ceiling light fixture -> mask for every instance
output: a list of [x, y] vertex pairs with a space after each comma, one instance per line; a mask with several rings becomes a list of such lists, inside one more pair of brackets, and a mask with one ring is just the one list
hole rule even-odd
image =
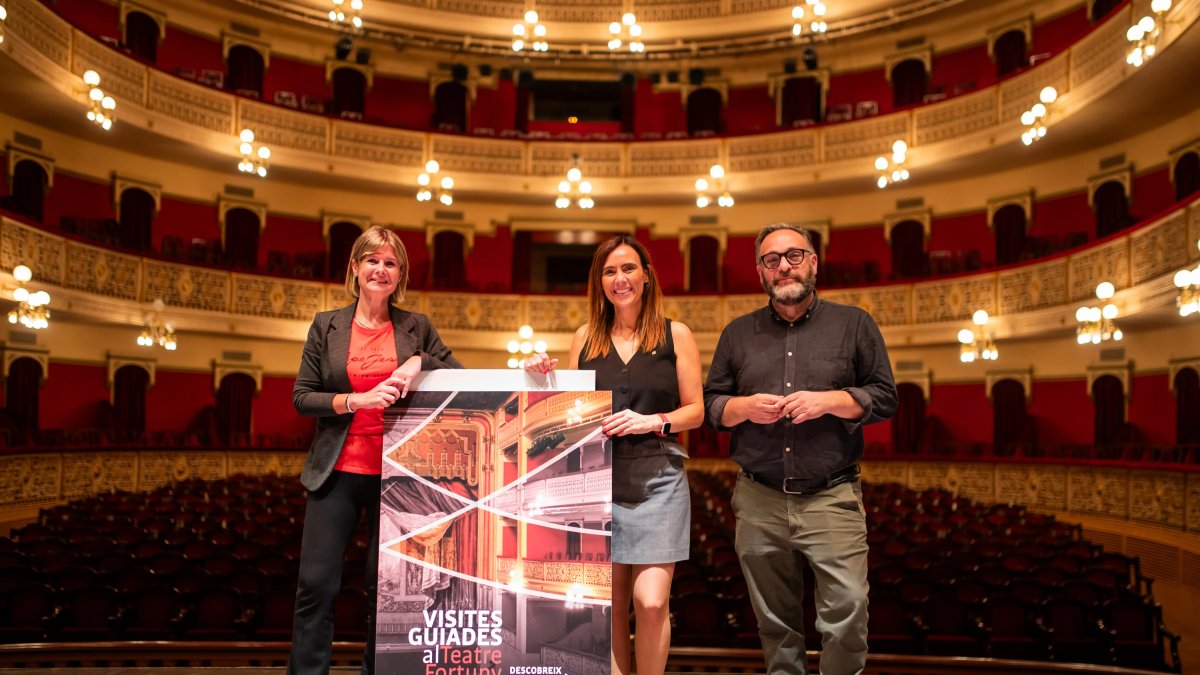
[[537, 52], [547, 52], [548, 44], [545, 38], [547, 33], [546, 27], [539, 22], [539, 14], [533, 9], [528, 9], [523, 16], [523, 23], [516, 23], [513, 27], [513, 35], [512, 48], [514, 52], [519, 52], [528, 47]]
[[7, 10], [4, 5], [0, 5], [0, 44], [4, 43], [4, 24], [7, 19]]
[[101, 79], [99, 74], [94, 70], [88, 70], [83, 75], [83, 81], [89, 88], [89, 108], [86, 115], [88, 120], [96, 124], [106, 131], [111, 130], [114, 121], [113, 112], [116, 106], [115, 99], [103, 91], [99, 86]]
[[517, 332], [518, 338], [507, 341], [506, 349], [510, 356], [507, 361], [507, 367], [516, 369], [523, 366], [523, 359], [518, 360], [516, 354], [528, 355], [534, 353], [545, 353], [548, 347], [547, 343], [543, 340], [534, 338], [534, 329], [529, 325], [521, 325]]
[[623, 14], [620, 20], [612, 22], [609, 26], [609, 31], [612, 36], [607, 45], [611, 51], [619, 50], [627, 42], [630, 53], [644, 53], [645, 46], [641, 39], [643, 33], [642, 26], [638, 25], [635, 13], [631, 9]]
[[[805, 0], [805, 4], [810, 8], [813, 14], [813, 19], [809, 24], [809, 31], [818, 35], [826, 33], [829, 25], [824, 20], [827, 10], [827, 5], [819, 0]], [[792, 35], [798, 38], [803, 32], [803, 22], [806, 14], [805, 5], [796, 5], [790, 10], [793, 22]]]
[[452, 191], [454, 187], [454, 179], [448, 175], [444, 175], [439, 179], [440, 166], [437, 161], [430, 159], [425, 166], [425, 172], [418, 175], [417, 180], [419, 188], [415, 198], [420, 202], [431, 201], [436, 197], [437, 201], [445, 206], [451, 206], [454, 201]]
[[246, 128], [241, 131], [239, 137], [240, 142], [239, 149], [241, 156], [238, 166], [239, 170], [244, 173], [254, 174], [262, 178], [267, 177], [271, 152], [268, 146], [261, 144], [255, 147], [255, 133], [250, 129]]
[[163, 319], [160, 314], [165, 306], [162, 298], [156, 298], [152, 304], [153, 310], [144, 316], [144, 327], [137, 339], [138, 346], [151, 347], [157, 345], [169, 351], [176, 351], [177, 345], [173, 324]]
[[1171, 8], [1172, 0], [1152, 0], [1151, 9], [1157, 17], [1144, 16], [1136, 23], [1128, 29], [1126, 35], [1127, 39], [1133, 46], [1126, 58], [1127, 63], [1136, 68], [1141, 66], [1147, 61], [1154, 57], [1157, 51], [1156, 43], [1165, 22], [1165, 15]]
[[17, 265], [13, 270], [13, 275], [18, 284], [13, 293], [13, 299], [17, 301], [18, 305], [8, 313], [8, 321], [12, 324], [19, 323], [27, 328], [34, 329], [42, 329], [47, 327], [50, 316], [48, 305], [51, 299], [49, 294], [45, 291], [30, 292], [26, 286], [33, 276], [30, 268], [24, 265]]
[[341, 24], [349, 22], [355, 29], [360, 29], [364, 26], [361, 16], [364, 6], [363, 0], [350, 0], [349, 7], [349, 12], [346, 11], [345, 4], [345, 0], [332, 0], [333, 7], [328, 14], [330, 21]]
[[882, 189], [892, 184], [909, 180], [909, 172], [904, 165], [906, 161], [907, 145], [903, 140], [898, 140], [893, 143], [891, 158], [880, 156], [876, 158], [874, 165], [877, 175], [876, 184], [878, 188]]
[[1034, 104], [1030, 109], [1021, 114], [1020, 123], [1027, 128], [1021, 135], [1022, 144], [1028, 146], [1038, 141], [1046, 135], [1047, 129], [1045, 123], [1049, 110], [1049, 106], [1057, 100], [1058, 94], [1057, 90], [1051, 86], [1046, 86], [1039, 92], [1039, 102]]
[[960, 362], [965, 363], [972, 363], [979, 359], [986, 360], [996, 360], [998, 356], [998, 350], [991, 334], [985, 328], [991, 318], [985, 310], [980, 309], [973, 313], [972, 322], [975, 327], [960, 330], [957, 337], [960, 344]]
[[700, 208], [705, 208], [710, 204], [715, 201], [719, 207], [731, 208], [734, 204], [734, 198], [725, 185], [725, 169], [719, 164], [713, 164], [709, 171], [710, 180], [703, 177], [697, 179], [695, 183], [696, 195], [695, 205]]
[[[1177, 299], [1177, 305], [1181, 316], [1186, 317], [1200, 312], [1200, 263], [1193, 269], [1181, 269], [1174, 276], [1174, 284], [1180, 290]], [[1200, 248], [1200, 240], [1197, 240], [1197, 247]]]
[[[1113, 340], [1118, 341], [1123, 340], [1123, 333], [1115, 322], [1119, 312], [1115, 304], [1108, 302], [1101, 307], [1089, 306], [1081, 307], [1076, 311], [1077, 329], [1077, 344], [1098, 344], [1103, 341]], [[1096, 288], [1096, 296], [1099, 300], [1106, 301], [1111, 299], [1115, 292], [1115, 287], [1111, 282], [1103, 281]]]
[[591, 195], [593, 187], [590, 181], [584, 179], [580, 166], [580, 157], [575, 153], [572, 157], [572, 163], [566, 174], [566, 178], [558, 183], [558, 195], [555, 201], [555, 207], [562, 209], [568, 208], [573, 204], [582, 209], [590, 209], [594, 207], [594, 201]]

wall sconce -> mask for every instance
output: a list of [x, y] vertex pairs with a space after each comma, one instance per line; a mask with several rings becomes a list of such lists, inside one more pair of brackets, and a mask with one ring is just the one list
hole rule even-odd
[[8, 312], [8, 320], [11, 325], [19, 323], [27, 328], [38, 330], [48, 327], [50, 295], [45, 291], [30, 292], [25, 285], [33, 278], [30, 268], [24, 265], [18, 265], [13, 270], [13, 275], [18, 284], [13, 293], [13, 299], [17, 301], [17, 306]]
[[[1179, 270], [1174, 276], [1174, 284], [1180, 290], [1177, 299], [1177, 304], [1181, 316], [1186, 317], [1200, 312], [1200, 263], [1192, 270], [1185, 269]], [[1200, 248], [1200, 240], [1197, 240], [1197, 247]]]
[[1156, 55], [1156, 42], [1161, 33], [1161, 29], [1165, 21], [1165, 15], [1171, 8], [1173, 0], [1152, 0], [1151, 9], [1157, 17], [1144, 16], [1136, 23], [1128, 29], [1126, 35], [1127, 39], [1133, 46], [1126, 58], [1127, 63], [1136, 68], [1141, 66]]
[[[824, 19], [827, 9], [826, 5], [819, 0], [805, 0], [806, 5], [812, 9], [814, 17], [809, 26], [810, 31], [817, 34], [824, 34], [827, 30], [828, 26]], [[803, 23], [802, 21], [805, 16], [805, 8], [802, 4], [792, 7], [791, 14], [793, 20], [792, 33], [794, 37], [800, 36], [803, 31]]]
[[[1123, 340], [1123, 333], [1115, 322], [1119, 312], [1115, 304], [1106, 302], [1102, 307], [1089, 306], [1081, 307], [1076, 311], [1077, 329], [1077, 344], [1098, 344], [1103, 341], [1113, 340], [1118, 341]], [[1099, 283], [1096, 289], [1096, 298], [1105, 301], [1111, 299], [1115, 293], [1115, 289], [1112, 283], [1106, 281]]]
[[451, 206], [454, 200], [452, 192], [454, 185], [453, 177], [446, 175], [438, 179], [438, 174], [440, 170], [439, 162], [431, 159], [425, 164], [425, 171], [417, 177], [419, 188], [415, 198], [420, 202], [431, 201], [436, 197], [438, 202], [446, 206]]
[[0, 5], [0, 44], [3, 44], [4, 40], [4, 24], [7, 19], [7, 10], [4, 5]]
[[83, 76], [83, 81], [89, 88], [89, 108], [86, 114], [88, 120], [96, 124], [106, 131], [111, 130], [114, 121], [113, 112], [117, 104], [112, 96], [106, 94], [99, 86], [101, 79], [98, 73], [93, 70], [87, 70]]
[[169, 351], [176, 351], [177, 345], [173, 324], [164, 320], [160, 314], [164, 308], [164, 301], [159, 297], [153, 301], [153, 310], [144, 316], [144, 327], [137, 339], [138, 346], [150, 347], [156, 344]]
[[974, 363], [977, 359], [988, 360], [996, 360], [998, 356], [998, 350], [990, 333], [985, 331], [985, 327], [991, 319], [985, 310], [980, 309], [973, 313], [972, 319], [975, 329], [965, 328], [959, 331], [957, 338], [960, 343], [960, 361], [964, 363]]
[[609, 26], [609, 31], [612, 36], [607, 45], [611, 51], [619, 50], [626, 41], [631, 53], [643, 53], [645, 48], [644, 44], [641, 40], [642, 32], [642, 26], [637, 24], [636, 15], [631, 11], [627, 11], [622, 15], [621, 20], [612, 22]]
[[702, 177], [696, 180], [695, 184], [696, 194], [696, 207], [705, 208], [715, 201], [719, 207], [727, 208], [734, 206], [734, 199], [731, 193], [724, 184], [725, 170], [720, 164], [713, 164], [709, 170], [710, 184], [709, 179]]
[[328, 14], [330, 21], [337, 23], [344, 23], [348, 20], [355, 29], [361, 29], [363, 25], [361, 14], [364, 7], [363, 0], [350, 0], [349, 14], [345, 11], [345, 0], [332, 0], [333, 7]]
[[892, 154], [890, 160], [884, 156], [880, 156], [875, 160], [874, 167], [877, 173], [876, 186], [882, 189], [892, 184], [908, 180], [909, 172], [904, 166], [906, 161], [907, 145], [903, 140], [896, 140], [892, 146]]
[[524, 325], [518, 328], [518, 339], [509, 340], [506, 346], [507, 352], [511, 355], [507, 362], [509, 368], [521, 368], [521, 361], [516, 358], [516, 354], [528, 355], [535, 352], [544, 353], [547, 348], [547, 343], [543, 340], [534, 340], [534, 329], [528, 325]]
[[566, 174], [566, 179], [559, 182], [558, 187], [558, 195], [555, 201], [555, 207], [562, 209], [567, 208], [573, 204], [582, 209], [592, 209], [595, 203], [591, 195], [593, 187], [590, 181], [584, 180], [582, 172], [579, 166], [581, 157], [575, 153], [572, 157], [572, 163]]
[[1048, 113], [1048, 106], [1056, 101], [1058, 94], [1054, 87], [1048, 86], [1043, 88], [1039, 94], [1039, 101], [1021, 115], [1020, 122], [1026, 129], [1021, 136], [1022, 143], [1027, 146], [1031, 145], [1045, 136], [1047, 129], [1044, 122]]
[[239, 134], [241, 159], [237, 165], [240, 172], [258, 175], [261, 179], [267, 176], [271, 154], [269, 147], [260, 144], [256, 149], [254, 145], [255, 135], [253, 131], [247, 128], [242, 130]]
[[[516, 23], [513, 27], [513, 35], [512, 48], [514, 52], [521, 52], [527, 45], [535, 52], [547, 52], [548, 44], [545, 39], [547, 32], [546, 26], [540, 23], [538, 14], [534, 9], [530, 9], [523, 15], [523, 23]], [[526, 39], [532, 39], [532, 42], [527, 42]]]

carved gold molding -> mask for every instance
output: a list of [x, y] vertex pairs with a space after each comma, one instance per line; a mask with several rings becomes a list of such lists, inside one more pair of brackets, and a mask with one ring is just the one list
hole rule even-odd
[[41, 376], [38, 383], [44, 383], [49, 374], [49, 351], [45, 349], [21, 347], [6, 345], [0, 348], [0, 354], [3, 360], [3, 377], [7, 380], [12, 365], [15, 361], [24, 358], [31, 358], [41, 366]]
[[156, 359], [136, 356], [125, 356], [110, 354], [106, 357], [107, 373], [107, 384], [110, 395], [110, 402], [114, 402], [115, 390], [115, 375], [117, 371], [126, 366], [140, 367], [148, 373], [148, 388], [152, 388], [155, 384], [156, 372]]
[[250, 376], [254, 380], [256, 387], [255, 394], [260, 393], [262, 388], [262, 367], [255, 365], [238, 363], [222, 362], [213, 360], [213, 387], [214, 395], [220, 388], [220, 384], [224, 377], [233, 374], [244, 374]]
[[994, 219], [996, 212], [1008, 205], [1020, 205], [1025, 214], [1025, 227], [1027, 232], [1032, 223], [1033, 217], [1034, 193], [1032, 188], [1026, 191], [989, 199], [986, 206], [987, 216], [987, 226], [990, 230], [994, 230]]

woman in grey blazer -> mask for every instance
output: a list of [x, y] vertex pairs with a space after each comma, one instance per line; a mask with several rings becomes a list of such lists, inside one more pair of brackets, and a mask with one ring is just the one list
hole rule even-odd
[[300, 479], [309, 492], [305, 515], [292, 642], [287, 673], [302, 675], [328, 674], [332, 649], [334, 600], [339, 592], [344, 551], [364, 513], [371, 533], [367, 551], [366, 583], [370, 609], [362, 673], [373, 673], [374, 625], [378, 561], [379, 510], [383, 410], [406, 395], [412, 378], [424, 370], [462, 367], [425, 316], [400, 309], [408, 279], [408, 259], [402, 242], [394, 232], [375, 225], [362, 234], [353, 245], [346, 275], [346, 290], [356, 301], [347, 307], [317, 314], [309, 330], [293, 392], [294, 406], [301, 415], [317, 417], [316, 432]]

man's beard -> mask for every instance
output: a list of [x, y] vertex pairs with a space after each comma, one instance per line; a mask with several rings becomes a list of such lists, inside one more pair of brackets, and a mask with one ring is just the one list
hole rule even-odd
[[[760, 280], [771, 301], [782, 306], [795, 306], [803, 303], [813, 292], [815, 288], [815, 273], [806, 277], [796, 276], [783, 277], [797, 282], [778, 287], [767, 280], [765, 273], [760, 271]], [[782, 279], [777, 277], [776, 282]]]

